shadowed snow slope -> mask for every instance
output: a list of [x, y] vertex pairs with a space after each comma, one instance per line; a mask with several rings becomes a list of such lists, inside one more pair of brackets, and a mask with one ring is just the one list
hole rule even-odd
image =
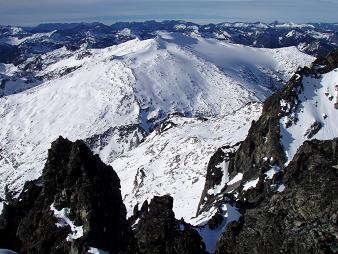
[[[299, 65], [309, 64], [313, 58], [300, 52], [295, 48], [271, 49], [258, 49], [174, 33], [159, 33], [156, 38], [142, 41], [137, 39], [104, 49], [88, 49], [82, 48], [74, 52], [62, 48], [42, 56], [42, 66], [38, 73], [44, 82], [30, 90], [0, 98], [0, 197], [4, 195], [5, 183], [12, 189], [19, 190], [25, 181], [37, 178], [40, 174], [47, 155], [49, 144], [60, 135], [72, 139], [87, 139], [94, 151], [100, 155], [104, 161], [114, 165], [122, 180], [122, 189], [129, 206], [133, 197], [139, 195], [137, 202], [159, 193], [168, 192], [174, 195], [176, 205], [183, 207], [175, 210], [178, 216], [192, 216], [204, 182], [203, 177], [207, 160], [217, 146], [244, 139], [250, 121], [258, 116], [259, 109], [244, 105], [265, 99], [276, 88], [271, 84], [280, 84], [289, 78]], [[189, 118], [178, 118], [174, 121], [189, 122], [155, 136], [153, 132], [137, 150], [126, 152], [137, 146], [144, 136], [151, 131], [155, 125], [177, 111]], [[140, 167], [145, 164], [146, 181], [152, 181], [151, 175], [158, 175], [155, 181], [147, 187], [138, 185], [135, 190], [131, 183], [140, 176]], [[8, 75], [16, 71], [9, 66], [0, 68], [4, 75]], [[184, 202], [186, 195], [193, 195], [191, 209]], [[199, 116], [210, 118], [205, 123], [195, 119]], [[162, 150], [172, 155], [158, 158]], [[192, 171], [181, 179], [177, 178], [185, 171]], [[146, 156], [141, 161], [137, 159], [138, 155]], [[160, 174], [154, 171], [162, 166]], [[247, 117], [247, 122], [243, 123], [243, 116]], [[10, 85], [16, 85], [14, 80]], [[155, 184], [162, 184], [161, 188]]]
[[338, 136], [337, 120], [338, 118], [338, 108], [335, 108], [335, 104], [338, 100], [338, 69], [335, 69], [327, 73], [323, 74], [318, 78], [309, 76], [302, 79], [303, 89], [299, 95], [299, 99], [301, 104], [293, 114], [292, 117], [298, 119], [295, 123], [286, 127], [289, 117], [287, 116], [282, 118], [280, 122], [281, 134], [281, 142], [284, 148], [288, 160], [287, 163], [291, 161], [296, 153], [298, 148], [302, 145], [304, 141], [314, 138], [316, 139], [323, 140], [331, 139]]

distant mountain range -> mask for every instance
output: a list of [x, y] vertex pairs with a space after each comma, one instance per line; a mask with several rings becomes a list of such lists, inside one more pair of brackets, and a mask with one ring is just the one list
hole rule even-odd
[[338, 42], [338, 24], [322, 23], [297, 24], [291, 23], [276, 23], [267, 24], [259, 22], [255, 23], [245, 23], [241, 22], [201, 25], [190, 22], [180, 21], [165, 21], [161, 22], [151, 21], [143, 22], [122, 22], [116, 23], [110, 26], [99, 23], [42, 24], [35, 27], [22, 27], [0, 26], [0, 62], [7, 63], [19, 63], [30, 57], [51, 51], [64, 46], [71, 50], [75, 50], [84, 45], [89, 48], [103, 48], [121, 43], [136, 38], [142, 39], [155, 38], [158, 31], [175, 32], [200, 35], [205, 38], [215, 38], [219, 40], [224, 40], [233, 43], [256, 47], [275, 48], [294, 46], [306, 53], [316, 56], [324, 56], [336, 47]]

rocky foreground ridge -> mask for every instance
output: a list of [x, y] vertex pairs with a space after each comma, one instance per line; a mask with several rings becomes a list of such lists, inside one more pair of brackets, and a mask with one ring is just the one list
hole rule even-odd
[[[337, 233], [338, 229], [338, 200], [336, 195], [338, 188], [338, 138], [330, 141], [307, 141], [301, 146], [293, 160], [284, 170], [285, 174], [283, 178], [285, 189], [282, 193], [275, 193], [268, 190], [266, 185], [260, 184], [250, 192], [245, 194], [244, 203], [245, 213], [238, 222], [232, 222], [219, 241], [216, 253], [314, 253], [337, 253], [338, 247]], [[261, 200], [256, 200], [259, 195]]]
[[100, 250], [109, 253], [205, 253], [205, 247], [198, 233], [188, 225], [180, 225], [176, 220], [172, 210], [173, 200], [170, 196], [156, 197], [143, 209], [141, 218], [134, 232], [126, 219], [126, 210], [122, 200], [120, 189], [120, 181], [114, 170], [102, 162], [97, 155], [93, 155], [83, 141], [72, 142], [60, 137], [53, 142], [48, 154], [48, 158], [41, 178], [35, 181], [26, 183], [24, 188], [18, 199], [8, 199], [4, 206], [3, 212], [0, 218], [0, 248], [4, 248], [14, 250], [20, 253], [95, 253]]
[[[23, 253], [173, 253], [207, 253], [202, 239], [194, 228], [183, 221], [176, 220], [172, 210], [173, 200], [170, 196], [154, 197], [150, 203], [145, 202], [140, 209], [135, 209], [134, 215], [139, 219], [131, 221], [133, 226], [128, 223], [119, 188], [119, 179], [112, 168], [102, 163], [98, 156], [93, 155], [82, 141], [71, 142], [61, 137], [53, 143], [41, 178], [33, 182], [27, 182], [18, 200], [7, 200], [0, 221], [0, 248], [7, 248]], [[260, 184], [244, 194], [246, 202], [239, 200], [236, 205], [242, 208], [244, 214], [239, 220], [230, 224], [219, 240], [216, 253], [334, 253], [337, 249], [337, 213], [338, 201], [335, 195], [338, 188], [338, 138], [331, 141], [306, 141], [286, 168], [283, 178], [286, 189], [281, 193], [275, 193], [266, 189], [266, 185]], [[257, 201], [257, 193], [265, 193], [263, 198]], [[217, 224], [216, 215], [208, 224]]]

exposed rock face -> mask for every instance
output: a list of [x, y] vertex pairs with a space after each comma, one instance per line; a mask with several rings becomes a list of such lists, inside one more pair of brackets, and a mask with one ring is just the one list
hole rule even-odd
[[[285, 167], [286, 157], [281, 143], [280, 120], [284, 117], [290, 121], [285, 123], [285, 129], [298, 122], [297, 115], [292, 114], [302, 106], [300, 96], [304, 88], [303, 80], [305, 77], [318, 78], [338, 67], [338, 49], [324, 58], [317, 59], [310, 68], [299, 69], [283, 89], [272, 96], [264, 103], [263, 112], [259, 120], [253, 123], [246, 138], [241, 144], [238, 150], [230, 159], [228, 170], [230, 180], [237, 177], [237, 182], [222, 188], [222, 192], [201, 205], [199, 213], [210, 210], [212, 206], [217, 207], [219, 200], [230, 193], [235, 194], [237, 203], [243, 215], [239, 221], [230, 223], [218, 244], [217, 253], [337, 253], [337, 224], [338, 198], [332, 193], [337, 191], [337, 170], [331, 167], [337, 167], [337, 139], [330, 141], [307, 141], [299, 150], [292, 163]], [[308, 138], [313, 137], [323, 126], [321, 122], [312, 124], [305, 134]], [[224, 155], [218, 152], [213, 156], [222, 162]], [[275, 169], [271, 177], [267, 177], [267, 172]], [[252, 187], [244, 188], [247, 183], [254, 182]], [[285, 186], [284, 192], [279, 193], [276, 191], [282, 191]]]
[[213, 203], [216, 198], [214, 193], [208, 193], [208, 190], [217, 188], [217, 186], [220, 186], [219, 191], [220, 192], [227, 187], [222, 185], [222, 180], [225, 176], [223, 171], [228, 167], [229, 162], [234, 156], [236, 150], [240, 144], [240, 142], [233, 145], [227, 145], [222, 147], [218, 149], [215, 153], [210, 159], [207, 168], [206, 179], [203, 191], [200, 200], [197, 212], [197, 216], [202, 210], [208, 210]]
[[247, 209], [245, 214], [239, 222], [233, 222], [221, 237], [216, 253], [277, 253], [337, 253], [338, 247], [337, 231], [338, 201], [336, 197], [338, 186], [338, 172], [335, 167], [338, 163], [338, 138], [331, 141], [306, 141], [300, 148], [292, 161], [285, 169], [284, 180], [286, 187], [282, 193], [267, 195], [263, 202], [251, 209]]
[[[303, 85], [302, 81], [305, 76], [310, 76], [319, 77], [320, 74], [326, 73], [338, 67], [338, 50], [331, 52], [326, 58], [319, 58], [312, 64], [311, 68], [305, 67], [297, 71], [284, 88], [267, 99], [264, 104], [262, 114], [259, 120], [253, 123], [245, 140], [241, 145], [233, 159], [230, 161], [229, 170], [230, 178], [233, 178], [238, 172], [243, 173], [243, 183], [262, 174], [262, 169], [266, 163], [262, 158], [268, 155], [274, 159], [269, 164], [282, 166], [286, 160], [283, 147], [280, 143], [280, 133], [279, 122], [282, 117], [288, 116], [290, 120], [289, 125], [299, 120], [292, 116], [292, 112], [299, 106], [299, 94], [303, 89]], [[317, 124], [312, 131], [309, 131], [310, 136], [321, 128], [321, 124]], [[281, 105], [281, 101], [284, 101], [287, 107]]]
[[220, 165], [222, 163], [226, 160], [226, 154], [220, 147], [212, 156], [209, 161], [207, 168], [206, 179], [204, 187], [198, 208], [197, 214], [199, 213], [200, 207], [202, 207], [207, 201], [209, 197], [208, 190], [213, 188], [217, 185], [221, 184], [221, 181], [224, 173]]
[[19, 224], [23, 218], [33, 207], [35, 202], [41, 193], [42, 189], [41, 185], [34, 182], [27, 182], [24, 187], [24, 190], [28, 190], [30, 191], [23, 192], [19, 197], [20, 202], [14, 200], [9, 204], [4, 206], [3, 212], [0, 218], [0, 248], [5, 248], [12, 249], [18, 251], [21, 249], [22, 244], [22, 240], [18, 237], [17, 232]]
[[175, 220], [174, 212], [172, 211], [173, 205], [173, 198], [167, 195], [160, 197], [155, 196], [151, 201], [149, 205], [149, 209], [144, 213], [135, 229], [135, 234], [138, 244], [140, 253], [155, 254], [181, 254], [179, 253], [194, 254], [205, 253], [205, 246], [197, 231], [193, 229], [190, 225]]
[[[83, 141], [71, 142], [61, 137], [53, 142], [48, 154], [48, 158], [40, 181], [27, 182], [18, 200], [5, 206], [3, 215], [0, 221], [0, 247], [16, 250], [22, 253], [85, 253], [90, 246], [114, 253], [135, 253], [135, 248], [132, 231], [126, 219], [126, 212], [121, 196], [119, 178], [113, 169], [102, 162], [97, 155], [93, 155]], [[54, 217], [59, 211], [69, 211], [62, 215], [67, 219]]]
[[315, 121], [306, 132], [304, 135], [305, 136], [310, 139], [311, 138], [323, 127], [323, 124], [321, 122]]

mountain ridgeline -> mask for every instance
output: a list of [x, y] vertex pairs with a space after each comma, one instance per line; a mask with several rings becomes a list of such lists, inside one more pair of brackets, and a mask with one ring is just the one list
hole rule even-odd
[[122, 22], [116, 23], [110, 26], [99, 23], [42, 24], [35, 27], [22, 27], [0, 26], [0, 62], [7, 63], [20, 63], [33, 55], [44, 53], [60, 48], [64, 46], [71, 50], [77, 50], [84, 44], [91, 48], [103, 48], [118, 44], [138, 37], [143, 40], [156, 37], [156, 31], [162, 31], [184, 33], [192, 33], [200, 35], [206, 38], [214, 38], [248, 46], [270, 48], [276, 48], [292, 46], [296, 46], [301, 50], [309, 54], [317, 56], [324, 56], [335, 48], [337, 42], [338, 30], [336, 24], [324, 23], [300, 24], [275, 22], [270, 24], [259, 22], [254, 23], [238, 22], [200, 25], [195, 23], [182, 21], [169, 20], [160, 22], [155, 21], [135, 22]]

